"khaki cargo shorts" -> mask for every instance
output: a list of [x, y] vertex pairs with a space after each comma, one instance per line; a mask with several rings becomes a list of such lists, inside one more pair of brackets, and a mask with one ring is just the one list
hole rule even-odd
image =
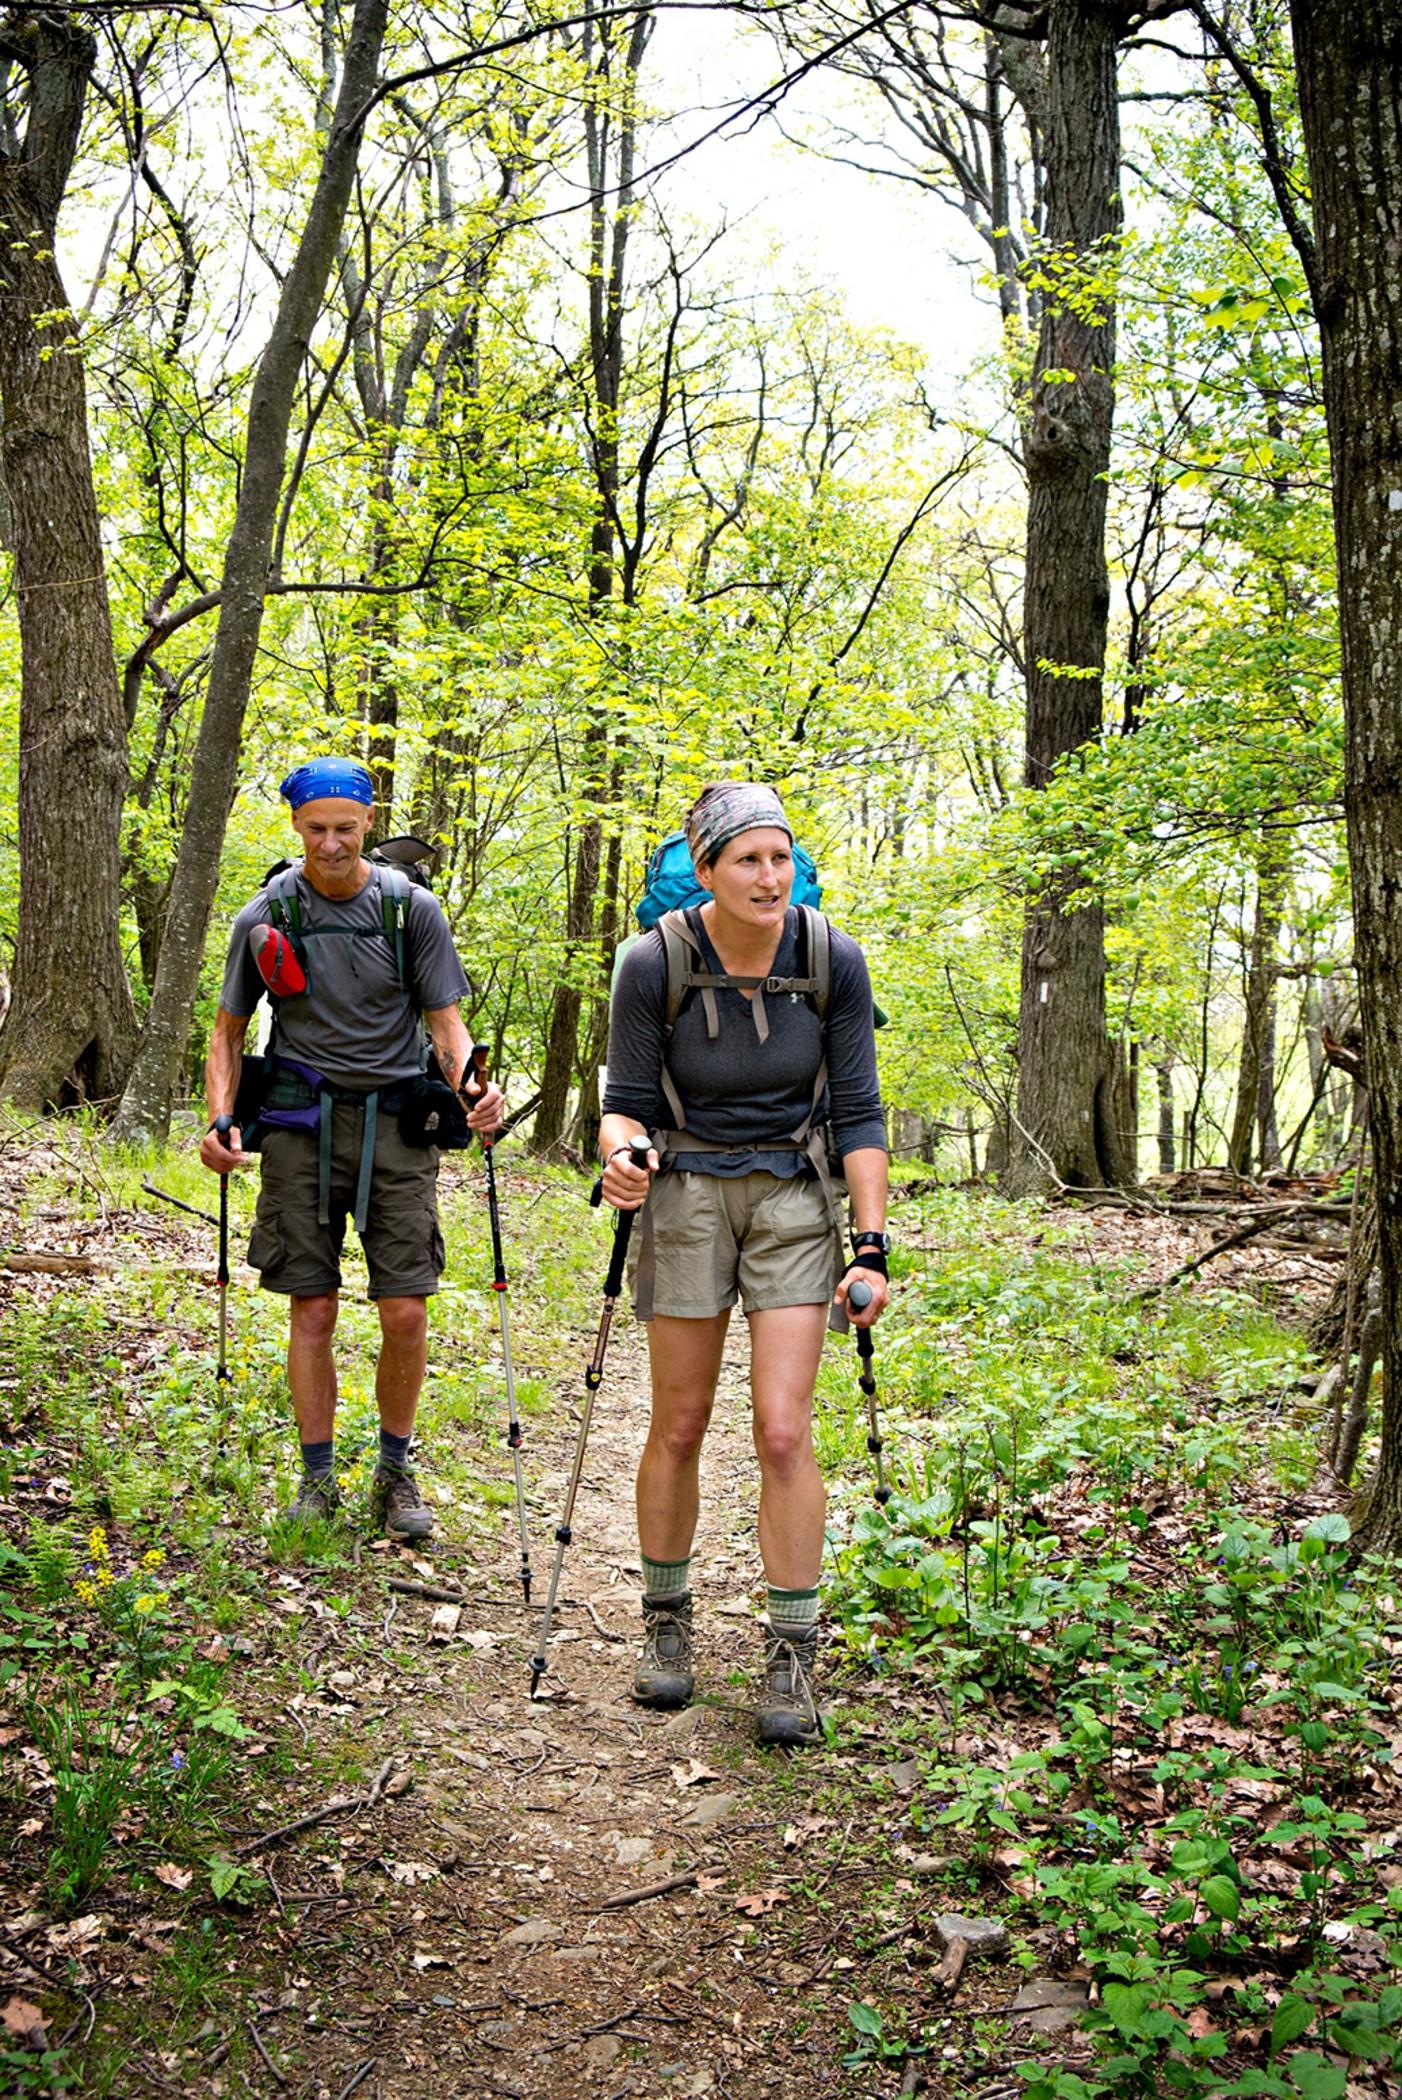
[[829, 1200], [815, 1177], [781, 1178], [759, 1169], [736, 1178], [672, 1170], [655, 1178], [645, 1211], [642, 1261], [652, 1252], [652, 1306], [641, 1305], [635, 1283], [634, 1305], [639, 1317], [711, 1318], [742, 1300], [745, 1312], [830, 1302], [843, 1266]]
[[[265, 1130], [260, 1149], [262, 1182], [247, 1255], [264, 1289], [291, 1296], [315, 1296], [341, 1288], [340, 1258], [348, 1217], [353, 1213], [360, 1169], [363, 1110], [353, 1103], [334, 1103], [329, 1224], [318, 1223], [318, 1139], [314, 1133], [272, 1128]], [[362, 1240], [369, 1272], [369, 1297], [426, 1296], [436, 1292], [445, 1257], [436, 1204], [438, 1149], [407, 1146], [399, 1134], [396, 1115], [387, 1111], [377, 1118], [371, 1185]]]

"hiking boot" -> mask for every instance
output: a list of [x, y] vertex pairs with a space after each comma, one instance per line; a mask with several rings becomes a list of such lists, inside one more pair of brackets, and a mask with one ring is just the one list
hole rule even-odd
[[371, 1482], [370, 1503], [372, 1524], [393, 1539], [421, 1542], [431, 1537], [434, 1522], [433, 1513], [422, 1499], [414, 1473], [408, 1466], [394, 1466], [379, 1462]]
[[817, 1656], [818, 1634], [816, 1625], [801, 1632], [784, 1633], [771, 1627], [765, 1630], [765, 1688], [756, 1713], [758, 1739], [761, 1743], [790, 1747], [803, 1747], [823, 1741], [823, 1732], [811, 1682]]
[[281, 1514], [286, 1519], [305, 1521], [328, 1518], [338, 1509], [341, 1499], [339, 1486], [333, 1473], [315, 1474], [304, 1471], [298, 1491], [293, 1501]]
[[660, 1601], [643, 1600], [644, 1636], [635, 1674], [633, 1696], [640, 1703], [653, 1708], [679, 1708], [689, 1703], [695, 1690], [692, 1663], [692, 1598], [688, 1596]]

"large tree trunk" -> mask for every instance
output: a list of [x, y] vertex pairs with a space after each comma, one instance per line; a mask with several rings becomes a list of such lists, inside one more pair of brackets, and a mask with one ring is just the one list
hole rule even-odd
[[204, 943], [217, 883], [227, 818], [235, 790], [242, 728], [260, 636], [291, 412], [313, 329], [320, 312], [351, 190], [364, 122], [376, 82], [389, 0], [357, 0], [337, 101], [304, 231], [281, 289], [274, 324], [255, 377], [248, 421], [239, 500], [224, 563], [219, 614], [203, 715], [194, 754], [190, 799], [172, 886], [172, 898], [150, 1010], [113, 1133], [120, 1143], [166, 1135], [175, 1088], [185, 1059]]
[[[605, 93], [586, 100], [584, 111], [591, 212], [589, 344], [592, 388], [593, 468], [598, 507], [591, 533], [589, 605], [596, 620], [605, 617], [615, 590], [620, 477], [619, 432], [628, 241], [636, 212], [634, 180], [638, 117], [636, 83], [655, 20], [642, 13], [626, 29], [617, 102], [616, 173], [610, 159], [613, 119], [606, 98], [610, 67], [610, 31], [602, 29], [596, 71]], [[553, 995], [539, 1107], [532, 1130], [532, 1149], [547, 1156], [561, 1147], [576, 1073], [583, 994], [575, 972], [590, 966], [604, 835], [599, 809], [609, 782], [609, 724], [606, 710], [595, 703], [590, 710], [579, 775], [582, 809], [576, 839], [566, 922], [567, 962]], [[586, 56], [594, 57], [592, 34], [586, 37]]]
[[1354, 1532], [1360, 1549], [1402, 1550], [1402, 1202], [1402, 919], [1402, 513], [1402, 273], [1402, 18], [1394, 0], [1292, 0], [1291, 12], [1316, 230], [1324, 389], [1333, 469], [1346, 745], [1345, 789], [1357, 966], [1370, 1099], [1378, 1205], [1384, 1381], [1379, 1466]]
[[83, 363], [75, 342], [76, 325], [54, 257], [57, 222], [75, 151], [96, 48], [92, 38], [58, 13], [6, 18], [0, 32], [14, 79], [28, 84], [28, 117], [22, 146], [12, 133], [0, 148], [0, 401], [3, 405], [3, 476], [10, 504], [21, 649], [19, 828], [21, 880], [13, 1000], [0, 1041], [0, 1093], [24, 1107], [36, 1110], [86, 1097], [114, 1097], [126, 1077], [138, 1029], [120, 947], [120, 821], [127, 776], [126, 728], [116, 670], [88, 438]]
[[[1054, 272], [1067, 272], [1066, 294], [1047, 292], [1023, 443], [1029, 485], [1024, 622], [1027, 689], [1025, 780], [1041, 790], [1062, 761], [1101, 733], [1102, 686], [1098, 673], [1104, 661], [1109, 602], [1105, 525], [1114, 401], [1115, 311], [1110, 273], [1121, 223], [1117, 40], [1124, 23], [1119, 9], [1094, 0], [1054, 0], [1049, 11], [1045, 100], [1046, 234]], [[1106, 1029], [1103, 912], [1080, 894], [1075, 870], [1052, 874], [1028, 903], [1024, 922], [1019, 1023], [1019, 1092], [1007, 1183], [1015, 1193], [1046, 1187], [1118, 1185], [1133, 1177], [1123, 1133], [1121, 1058]], [[1087, 277], [1102, 278], [1088, 298]]]

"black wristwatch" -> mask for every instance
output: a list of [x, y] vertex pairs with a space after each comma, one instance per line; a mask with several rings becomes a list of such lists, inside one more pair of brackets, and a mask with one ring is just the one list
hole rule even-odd
[[884, 1231], [866, 1230], [852, 1233], [851, 1244], [854, 1252], [859, 1252], [865, 1249], [873, 1249], [888, 1257], [892, 1247], [892, 1240], [890, 1234]]

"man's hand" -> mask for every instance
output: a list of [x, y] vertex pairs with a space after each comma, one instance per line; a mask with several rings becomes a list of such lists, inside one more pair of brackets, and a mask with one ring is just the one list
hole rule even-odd
[[609, 1159], [602, 1172], [602, 1192], [605, 1200], [613, 1207], [621, 1211], [636, 1211], [646, 1202], [652, 1174], [658, 1171], [660, 1163], [656, 1150], [649, 1150], [647, 1171], [633, 1164], [629, 1154], [625, 1148]]
[[222, 1139], [213, 1127], [207, 1132], [200, 1146], [200, 1162], [211, 1172], [222, 1175], [251, 1164], [252, 1157], [242, 1150], [240, 1127], [233, 1125]]
[[[853, 1266], [846, 1271], [839, 1284], [835, 1294], [837, 1300], [844, 1308], [853, 1327], [864, 1328], [872, 1326], [889, 1304], [889, 1280], [878, 1271], [864, 1266]], [[852, 1284], [860, 1279], [871, 1291], [871, 1300], [860, 1312], [848, 1305], [848, 1293]]]
[[480, 1135], [489, 1135], [499, 1128], [504, 1120], [504, 1095], [494, 1081], [488, 1080], [479, 1089], [470, 1074], [461, 1091], [461, 1097], [465, 1105], [470, 1104], [468, 1115], [469, 1126]]

